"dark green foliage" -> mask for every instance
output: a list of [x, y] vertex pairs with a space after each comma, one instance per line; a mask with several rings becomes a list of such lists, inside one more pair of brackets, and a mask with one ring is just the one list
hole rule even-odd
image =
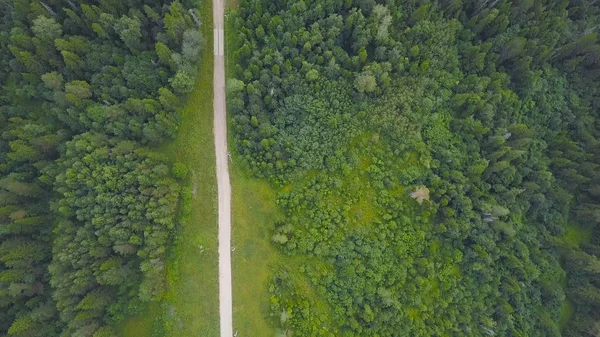
[[0, 306], [4, 313], [0, 319], [0, 330], [16, 336], [54, 336], [59, 330], [60, 325], [55, 323], [57, 312], [49, 282], [48, 264], [51, 259], [51, 247], [49, 240], [53, 221], [48, 211], [47, 196], [52, 182], [50, 177], [42, 173], [58, 155], [57, 147], [65, 138], [65, 134], [52, 127], [28, 119], [22, 110], [5, 106], [1, 108], [1, 124], [2, 136], [0, 142], [1, 159], [0, 170], [1, 177], [0, 182]]
[[[599, 157], [596, 113], [598, 109], [597, 56], [600, 45], [593, 27], [599, 22], [598, 5], [582, 1], [388, 1], [385, 5], [369, 1], [242, 1], [234, 23], [239, 36], [237, 78], [228, 88], [237, 148], [254, 174], [271, 179], [280, 189], [278, 203], [286, 217], [276, 224], [272, 239], [286, 253], [306, 261], [298, 274], [281, 267], [271, 288], [273, 315], [280, 317], [281, 333], [305, 336], [440, 336], [444, 335], [571, 336], [593, 335], [598, 326], [597, 238], [582, 250], [565, 244], [562, 236], [569, 222], [596, 228], [600, 222], [600, 193], [597, 189]], [[565, 328], [558, 325], [561, 307], [567, 298], [577, 306], [576, 314]], [[430, 198], [419, 205], [408, 194], [423, 186], [428, 187]], [[559, 283], [568, 272], [568, 287]], [[316, 294], [305, 291], [308, 282]], [[316, 298], [325, 298], [327, 309]]]
[[131, 141], [112, 141], [103, 135], [87, 133], [78, 136], [66, 144], [65, 153], [57, 163], [61, 173], [56, 178], [56, 189], [61, 197], [55, 206], [59, 214], [55, 233], [64, 233], [57, 237], [53, 248], [54, 258], [50, 268], [57, 306], [64, 321], [69, 323], [68, 331], [72, 333], [108, 314], [114, 321], [139, 308], [139, 302], [161, 298], [165, 270], [163, 259], [170, 231], [175, 227], [173, 222], [178, 186], [169, 176], [168, 166], [148, 156]]
[[0, 336], [115, 336], [112, 325], [129, 314], [138, 312], [146, 302], [162, 298], [165, 285], [164, 256], [172, 237], [179, 188], [168, 165], [148, 148], [170, 139], [177, 130], [178, 118], [176, 111], [185, 90], [175, 79], [182, 76], [193, 82], [203, 39], [185, 5], [179, 2], [102, 1], [98, 2], [0, 0], [0, 201]]

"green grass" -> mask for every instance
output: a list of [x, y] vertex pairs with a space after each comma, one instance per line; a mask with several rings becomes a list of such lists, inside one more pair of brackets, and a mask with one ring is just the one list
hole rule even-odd
[[162, 325], [162, 311], [158, 302], [149, 304], [143, 315], [127, 319], [119, 328], [121, 333], [119, 335], [130, 337], [146, 337], [151, 336], [156, 333], [163, 330]]
[[237, 46], [238, 42], [237, 37], [234, 32], [235, 32], [234, 23], [232, 17], [236, 15], [237, 7], [237, 0], [227, 0], [226, 5], [225, 31], [225, 62], [226, 80], [235, 77], [234, 71], [234, 67], [236, 63], [234, 56]]
[[266, 181], [249, 178], [236, 159], [230, 168], [232, 180], [232, 216], [233, 236], [232, 243], [236, 250], [232, 253], [233, 275], [234, 330], [239, 330], [239, 336], [275, 336], [275, 327], [268, 319], [270, 295], [268, 289], [271, 272], [270, 266], [279, 262], [282, 257], [270, 241], [273, 223], [278, 217], [278, 211], [275, 202], [275, 192]]
[[193, 90], [181, 111], [182, 121], [176, 137], [173, 141], [162, 146], [159, 151], [166, 156], [171, 163], [182, 162], [188, 166], [190, 173], [184, 185], [189, 191], [195, 191], [189, 202], [182, 204], [180, 215], [180, 228], [167, 260], [167, 291], [161, 303], [151, 303], [142, 315], [130, 318], [119, 326], [119, 335], [127, 337], [149, 337], [192, 336], [215, 337], [219, 335], [218, 296], [218, 247], [217, 192], [213, 131], [213, 89], [212, 85], [213, 59], [212, 9], [210, 1], [205, 1], [200, 10], [203, 34], [207, 40], [199, 67], [199, 77]]

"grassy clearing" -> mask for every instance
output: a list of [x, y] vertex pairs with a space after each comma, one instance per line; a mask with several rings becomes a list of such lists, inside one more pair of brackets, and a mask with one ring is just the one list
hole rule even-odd
[[212, 39], [212, 9], [210, 0], [205, 0], [200, 10], [203, 33], [206, 39], [197, 83], [181, 112], [182, 121], [176, 139], [159, 149], [172, 163], [179, 162], [184, 163], [191, 170], [184, 186], [193, 196], [182, 203], [180, 218], [180, 231], [167, 260], [167, 292], [161, 302], [149, 305], [145, 312], [137, 317], [130, 318], [119, 327], [120, 335], [127, 337], [149, 337], [192, 336], [215, 337], [219, 335], [218, 298], [218, 281], [217, 194], [213, 130], [213, 99], [212, 74], [213, 70]]
[[119, 326], [120, 335], [128, 337], [145, 337], [152, 336], [157, 333], [163, 331], [162, 322], [162, 311], [158, 302], [156, 302], [149, 305], [143, 315], [127, 319], [120, 328]]

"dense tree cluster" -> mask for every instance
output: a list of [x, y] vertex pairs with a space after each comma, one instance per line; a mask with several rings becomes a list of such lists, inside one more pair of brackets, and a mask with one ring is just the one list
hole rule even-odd
[[148, 156], [131, 141], [109, 141], [105, 135], [87, 133], [77, 136], [66, 144], [65, 154], [59, 159], [58, 164], [61, 173], [56, 177], [56, 190], [62, 197], [55, 202], [58, 213], [55, 232], [63, 234], [56, 237], [53, 248], [54, 257], [50, 266], [51, 284], [55, 290], [54, 296], [62, 319], [67, 322], [74, 322], [71, 334], [78, 330], [87, 329], [97, 324], [96, 320], [109, 313], [113, 320], [121, 318], [142, 302], [159, 299], [163, 292], [165, 274], [164, 255], [170, 232], [174, 227], [174, 217], [178, 186], [169, 176], [169, 168], [164, 164]]
[[197, 74], [196, 65], [204, 43], [193, 1], [60, 1], [0, 0], [0, 215], [0, 336], [114, 336], [112, 325], [127, 315], [138, 312], [144, 303], [162, 297], [165, 279], [164, 256], [174, 229], [179, 188], [166, 161], [148, 148], [170, 139], [178, 129], [177, 109], [183, 96], [191, 90]]
[[[304, 262], [299, 271], [282, 267], [273, 278], [271, 305], [283, 335], [322, 336], [436, 336], [440, 335], [593, 336], [600, 332], [598, 267], [600, 250], [600, 195], [597, 191], [600, 137], [596, 121], [599, 106], [600, 44], [595, 28], [600, 18], [599, 5], [588, 1], [485, 1], [471, 0], [437, 1], [312, 0], [294, 1], [242, 0], [234, 23], [238, 38], [236, 79], [229, 82], [229, 99], [237, 148], [254, 174], [271, 179], [280, 189], [278, 203], [286, 215], [275, 224], [273, 240], [286, 254], [302, 256]], [[587, 227], [593, 232], [591, 242], [580, 247], [564, 240], [565, 229], [571, 226]], [[561, 309], [568, 301], [577, 309], [565, 326], [559, 325]], [[430, 200], [420, 204], [409, 195], [424, 185], [430, 192]], [[306, 279], [314, 290], [306, 291]]]

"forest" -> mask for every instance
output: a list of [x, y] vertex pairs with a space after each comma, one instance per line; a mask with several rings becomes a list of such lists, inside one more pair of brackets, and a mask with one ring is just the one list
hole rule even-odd
[[270, 320], [281, 336], [600, 336], [600, 186], [600, 115], [600, 43], [597, 30], [600, 19], [600, 4], [590, 0], [240, 0], [239, 8], [231, 14], [236, 38], [234, 78], [228, 80], [228, 100], [235, 149], [252, 175], [266, 179], [277, 189], [277, 204], [284, 215], [273, 221], [272, 241], [288, 258], [303, 261], [298, 271], [284, 265], [273, 267], [269, 288]]
[[147, 303], [160, 299], [165, 291], [165, 258], [178, 226], [179, 191], [188, 168], [168, 161], [156, 149], [175, 135], [180, 121], [177, 110], [196, 79], [198, 59], [204, 42], [196, 9], [197, 1], [122, 0], [64, 1], [0, 0], [0, 336], [52, 336], [103, 337], [118, 336], [114, 326], [126, 317], [139, 313]]

